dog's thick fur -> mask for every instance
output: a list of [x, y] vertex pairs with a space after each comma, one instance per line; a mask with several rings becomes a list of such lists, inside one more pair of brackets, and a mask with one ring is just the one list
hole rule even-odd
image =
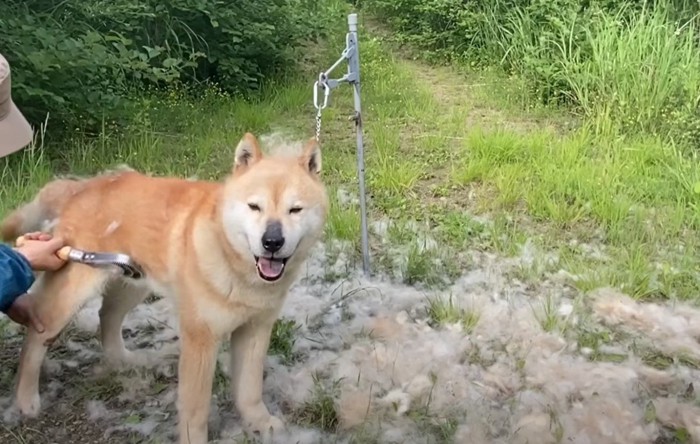
[[[46, 330], [42, 334], [30, 328], [21, 353], [15, 399], [21, 414], [36, 416], [40, 407], [39, 384], [40, 369], [47, 347], [88, 299], [101, 295], [100, 338], [106, 358], [115, 361], [129, 360], [130, 352], [125, 349], [121, 333], [123, 317], [152, 291], [172, 299], [176, 305], [180, 324], [180, 348], [178, 389], [179, 437], [181, 443], [206, 443], [208, 438], [208, 417], [217, 350], [221, 340], [229, 339], [231, 355], [231, 385], [235, 404], [247, 429], [269, 437], [271, 431], [284, 429], [283, 421], [271, 415], [262, 400], [263, 368], [272, 328], [288, 291], [310, 251], [322, 234], [328, 208], [326, 189], [320, 177], [321, 157], [319, 145], [311, 139], [298, 156], [264, 156], [256, 138], [248, 132], [237, 146], [233, 170], [223, 183], [151, 177], [132, 171], [119, 171], [83, 180], [61, 179], [48, 183], [31, 202], [7, 217], [0, 227], [4, 240], [14, 240], [18, 235], [41, 228], [44, 220], [57, 218], [53, 234], [62, 236], [70, 246], [86, 250], [124, 252], [145, 268], [147, 278], [132, 282], [111, 272], [72, 262], [56, 272], [43, 272], [30, 292]], [[271, 257], [262, 241], [272, 223], [285, 242], [273, 257], [288, 258], [281, 277], [273, 282], [264, 279], [256, 260]]]

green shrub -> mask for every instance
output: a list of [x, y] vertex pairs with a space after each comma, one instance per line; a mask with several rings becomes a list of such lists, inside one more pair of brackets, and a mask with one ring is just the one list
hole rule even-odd
[[154, 0], [7, 0], [3, 5], [0, 17], [0, 48], [13, 67], [14, 98], [33, 123], [43, 122], [48, 112], [54, 126], [96, 126], [104, 119], [112, 120], [126, 115], [127, 95], [146, 89], [199, 85], [204, 82], [218, 84], [223, 90], [235, 94], [248, 94], [259, 89], [261, 82], [280, 73], [293, 62], [302, 41], [323, 36], [329, 25], [334, 2], [314, 0], [173, 0], [166, 2]]

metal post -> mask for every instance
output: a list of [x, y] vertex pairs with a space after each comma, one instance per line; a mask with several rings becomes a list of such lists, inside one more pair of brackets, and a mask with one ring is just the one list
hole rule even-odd
[[363, 265], [363, 269], [365, 277], [369, 278], [370, 274], [370, 261], [368, 239], [368, 228], [366, 202], [365, 181], [364, 172], [365, 174], [362, 121], [360, 91], [360, 72], [359, 49], [357, 35], [357, 14], [353, 13], [348, 16], [348, 20], [349, 32], [347, 38], [347, 48], [355, 47], [355, 49], [350, 55], [348, 62], [348, 77], [350, 77], [353, 88], [355, 114], [354, 118], [357, 137], [357, 162], [359, 186], [359, 196], [361, 215], [361, 225]]
[[[359, 196], [361, 216], [361, 237], [363, 261], [363, 270], [365, 277], [370, 278], [370, 263], [367, 214], [366, 202], [364, 152], [360, 92], [360, 71], [359, 50], [357, 34], [357, 13], [349, 14], [347, 19], [349, 30], [346, 36], [346, 46], [340, 58], [325, 72], [321, 72], [318, 79], [314, 85], [314, 105], [317, 111], [316, 139], [319, 140], [321, 123], [321, 112], [327, 105], [330, 91], [342, 83], [346, 82], [353, 85], [355, 115], [351, 118], [355, 122], [357, 138], [357, 162], [359, 185]], [[348, 71], [341, 79], [330, 79], [328, 75], [346, 59], [348, 64]], [[321, 104], [318, 92], [319, 87], [323, 88], [324, 92], [323, 102]]]

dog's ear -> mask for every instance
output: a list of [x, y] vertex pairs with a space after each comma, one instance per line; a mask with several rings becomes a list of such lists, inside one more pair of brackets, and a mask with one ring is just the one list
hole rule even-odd
[[238, 173], [244, 171], [250, 166], [259, 161], [262, 157], [262, 153], [257, 138], [251, 133], [245, 133], [238, 145], [235, 152], [235, 161], [233, 171], [234, 173]]
[[314, 176], [320, 174], [322, 162], [320, 145], [315, 138], [311, 138], [305, 145], [301, 156], [300, 157], [300, 164]]

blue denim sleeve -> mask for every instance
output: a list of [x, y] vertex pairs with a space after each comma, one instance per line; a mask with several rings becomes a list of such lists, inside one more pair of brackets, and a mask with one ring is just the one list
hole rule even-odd
[[31, 286], [35, 279], [29, 262], [21, 255], [8, 246], [0, 243], [0, 311], [5, 313], [17, 298], [26, 292]]

